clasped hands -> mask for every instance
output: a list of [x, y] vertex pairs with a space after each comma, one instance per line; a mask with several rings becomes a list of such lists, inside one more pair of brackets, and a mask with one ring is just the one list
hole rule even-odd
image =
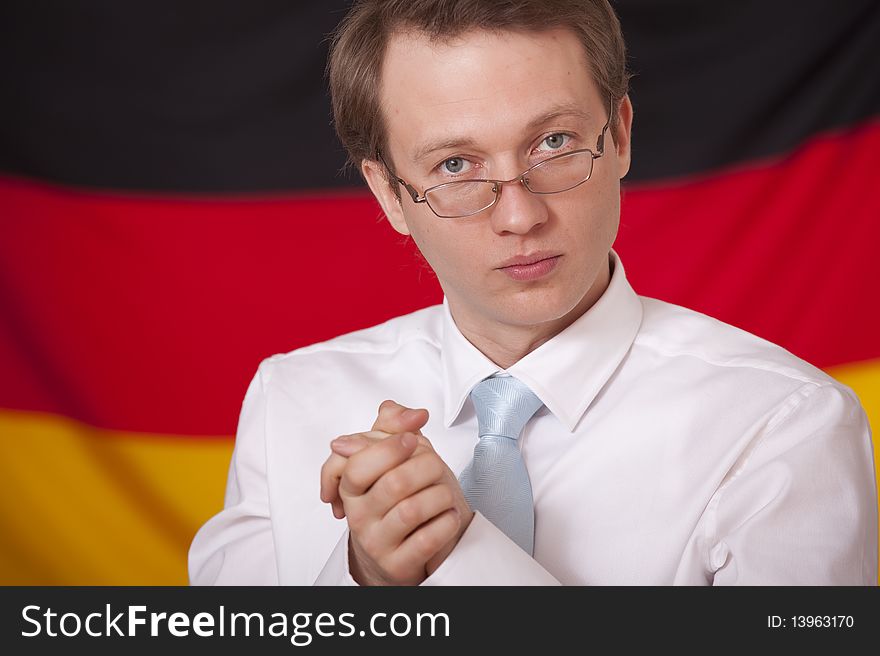
[[331, 441], [331, 453], [321, 469], [321, 500], [331, 504], [334, 516], [340, 518], [347, 517], [350, 532], [349, 563], [352, 577], [361, 585], [418, 585], [434, 572], [457, 544], [473, 516], [456, 477], [420, 431], [428, 419], [428, 410], [407, 408], [387, 399], [379, 406], [378, 417], [371, 431], [343, 436]]

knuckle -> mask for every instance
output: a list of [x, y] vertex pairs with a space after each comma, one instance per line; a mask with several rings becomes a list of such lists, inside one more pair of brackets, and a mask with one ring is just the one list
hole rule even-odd
[[445, 508], [452, 507], [455, 503], [456, 499], [453, 490], [447, 485], [441, 485], [438, 490], [439, 501]]
[[342, 476], [341, 482], [344, 483], [347, 488], [352, 488], [361, 489], [365, 487], [367, 482], [365, 476], [359, 472], [357, 468], [348, 467], [344, 472]]
[[428, 530], [421, 530], [413, 535], [414, 545], [415, 549], [420, 556], [424, 558], [428, 558], [438, 551], [442, 544], [439, 537], [436, 533]]
[[340, 469], [338, 456], [334, 455], [327, 459], [321, 467], [321, 478], [331, 478], [334, 474], [338, 473]]
[[408, 526], [412, 526], [420, 524], [422, 519], [421, 507], [412, 498], [404, 500], [397, 504], [397, 511], [398, 517], [403, 525]]
[[385, 475], [384, 487], [387, 494], [391, 498], [399, 498], [404, 496], [408, 491], [409, 485], [408, 476], [398, 469], [390, 472]]
[[446, 466], [442, 459], [437, 454], [432, 452], [427, 458], [427, 462], [432, 477], [439, 480], [444, 474], [446, 470]]
[[421, 435], [417, 434], [418, 439], [416, 448], [418, 453], [422, 454], [425, 453], [434, 453], [433, 447], [429, 441]]

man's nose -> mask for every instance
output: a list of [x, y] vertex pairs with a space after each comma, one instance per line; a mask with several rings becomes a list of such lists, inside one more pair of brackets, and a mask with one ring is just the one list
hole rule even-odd
[[497, 233], [509, 232], [519, 234], [526, 234], [536, 226], [545, 223], [548, 218], [548, 209], [544, 197], [530, 192], [520, 181], [503, 184], [499, 190], [500, 196], [492, 210], [491, 221], [493, 230]]

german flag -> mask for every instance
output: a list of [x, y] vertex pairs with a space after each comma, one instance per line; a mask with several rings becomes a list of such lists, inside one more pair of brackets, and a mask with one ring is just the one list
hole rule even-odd
[[[237, 416], [247, 384], [261, 358], [368, 326], [442, 300], [440, 287], [410, 241], [391, 230], [360, 179], [342, 172], [345, 154], [333, 135], [325, 82], [326, 39], [349, 2], [272, 0], [191, 2], [9, 0], [0, 7], [0, 117], [0, 433], [3, 443], [0, 477], [7, 491], [0, 501], [0, 584], [157, 585], [186, 583], [186, 551], [197, 528], [220, 508]], [[632, 170], [624, 189], [621, 229], [616, 246], [637, 292], [694, 308], [776, 342], [831, 374], [858, 392], [874, 426], [880, 425], [880, 279], [875, 261], [880, 241], [880, 89], [876, 77], [880, 38], [880, 6], [874, 0], [710, 3], [699, 0], [616, 1], [629, 46], [635, 116]]]

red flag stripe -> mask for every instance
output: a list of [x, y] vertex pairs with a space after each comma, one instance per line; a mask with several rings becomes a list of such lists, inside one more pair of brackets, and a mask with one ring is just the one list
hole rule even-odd
[[786, 157], [706, 177], [664, 186], [635, 188], [625, 195], [617, 247], [638, 293], [682, 304], [729, 322], [782, 345], [812, 363], [823, 368], [880, 356], [877, 326], [880, 322], [880, 299], [876, 291], [880, 278], [875, 261], [880, 253], [880, 196], [875, 192], [880, 180], [880, 121], [876, 121], [814, 139]]
[[174, 434], [212, 435], [233, 433], [245, 387], [261, 358], [368, 325], [437, 301], [441, 297], [434, 287], [420, 288], [419, 280], [430, 279], [411, 250], [386, 223], [377, 221], [381, 211], [365, 194], [261, 200], [211, 201], [167, 200], [88, 194], [8, 179], [0, 182], [2, 209], [0, 255], [0, 407], [53, 412], [104, 428]]

